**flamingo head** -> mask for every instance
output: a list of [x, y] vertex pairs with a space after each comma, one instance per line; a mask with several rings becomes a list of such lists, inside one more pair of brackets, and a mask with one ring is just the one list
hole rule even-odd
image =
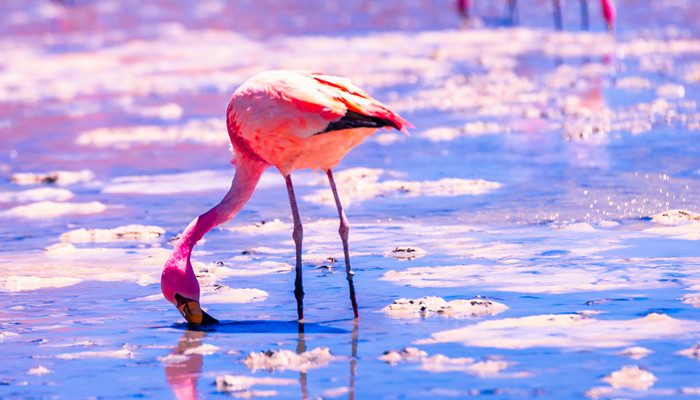
[[214, 324], [220, 322], [202, 310], [199, 302], [200, 290], [198, 282], [190, 263], [189, 258], [184, 260], [171, 257], [166, 264], [163, 270], [161, 278], [161, 289], [164, 297], [174, 305], [188, 322], [194, 324]]
[[616, 18], [616, 9], [614, 4], [612, 0], [601, 0], [601, 5], [603, 16], [607, 26], [608, 32], [613, 32], [614, 28], [614, 22]]

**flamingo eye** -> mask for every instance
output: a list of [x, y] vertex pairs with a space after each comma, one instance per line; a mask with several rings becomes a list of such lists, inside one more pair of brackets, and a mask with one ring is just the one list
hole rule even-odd
[[175, 305], [179, 308], [183, 305], [187, 303], [187, 300], [181, 295], [177, 293], [174, 295], [175, 301], [176, 299], [177, 305]]

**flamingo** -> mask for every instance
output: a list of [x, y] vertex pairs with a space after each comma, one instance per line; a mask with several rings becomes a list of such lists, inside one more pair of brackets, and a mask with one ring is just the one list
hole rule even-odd
[[219, 322], [202, 310], [199, 302], [200, 288], [190, 260], [193, 247], [207, 232], [234, 217], [250, 198], [263, 172], [270, 166], [275, 166], [284, 177], [290, 202], [294, 225], [292, 236], [295, 244], [296, 261], [295, 295], [299, 322], [303, 320], [303, 296], [301, 257], [303, 231], [291, 178], [292, 171], [305, 168], [320, 169], [326, 173], [335, 201], [340, 221], [339, 232], [343, 247], [350, 297], [355, 319], [359, 317], [352, 276], [348, 246], [349, 225], [341, 204], [332, 171], [346, 153], [380, 128], [394, 128], [407, 134], [407, 128], [412, 126], [397, 114], [353, 84], [346, 78], [304, 71], [277, 70], [260, 73], [243, 83], [233, 94], [227, 108], [227, 127], [232, 146], [236, 171], [229, 191], [217, 205], [195, 219], [184, 229], [162, 271], [161, 287], [164, 297], [175, 306], [189, 323], [208, 324]]
[[[457, 5], [458, 12], [461, 17], [469, 19], [470, 15], [470, 11], [472, 4], [472, 0], [458, 0]], [[517, 4], [516, 0], [508, 0], [510, 16], [511, 23], [513, 23], [515, 18], [515, 13]]]
[[[608, 32], [614, 32], [614, 22], [616, 18], [616, 9], [612, 0], [600, 0], [601, 6], [601, 10], [604, 21], [605, 21]], [[588, 0], [580, 0], [581, 10], [581, 28], [588, 31], [589, 27]], [[557, 30], [562, 30], [561, 0], [553, 0], [554, 8], [553, 17], [554, 15], [554, 23]]]
[[[614, 28], [614, 23], [616, 16], [616, 9], [612, 0], [600, 0], [602, 13], [608, 31], [612, 32]], [[563, 27], [561, 9], [561, 4], [562, 0], [553, 0], [553, 12], [554, 24], [557, 30], [562, 30]], [[581, 23], [582, 29], [589, 30], [588, 0], [580, 0], [581, 8]], [[471, 0], [458, 0], [457, 5], [458, 13], [464, 18], [470, 18]], [[514, 21], [517, 3], [517, 0], [508, 0], [511, 21]]]

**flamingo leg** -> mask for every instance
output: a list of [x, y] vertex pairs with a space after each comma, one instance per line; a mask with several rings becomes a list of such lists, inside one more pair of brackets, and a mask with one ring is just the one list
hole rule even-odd
[[561, 9], [561, 0], [553, 0], [554, 12], [553, 11], [554, 22], [555, 26], [558, 31], [562, 31], [563, 27]]
[[286, 175], [285, 179], [290, 201], [293, 219], [294, 223], [293, 234], [296, 250], [296, 269], [295, 288], [294, 292], [297, 303], [298, 320], [303, 320], [303, 300], [304, 294], [302, 282], [302, 275], [301, 254], [303, 234], [303, 229], [300, 218], [290, 174]]
[[509, 0], [509, 12], [510, 20], [511, 24], [515, 25], [518, 24], [517, 9], [517, 0]]
[[330, 186], [332, 190], [336, 204], [340, 220], [339, 232], [343, 246], [346, 268], [347, 278], [349, 286], [349, 291], [355, 319], [359, 317], [353, 281], [353, 274], [350, 263], [350, 259], [348, 246], [349, 224], [341, 204], [331, 169], [326, 170]]
[[587, 0], [580, 0], [581, 10], [581, 26], [582, 30], [584, 30], [588, 31], [589, 29], [589, 15], [588, 4]]

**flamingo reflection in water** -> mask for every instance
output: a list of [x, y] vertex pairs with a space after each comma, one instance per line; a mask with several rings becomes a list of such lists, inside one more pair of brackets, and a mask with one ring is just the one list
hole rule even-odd
[[[205, 356], [196, 350], [204, 343], [208, 330], [194, 330], [186, 329], [175, 349], [164, 359], [166, 380], [176, 398], [180, 400], [195, 400], [199, 398], [197, 388], [199, 378], [202, 374]], [[251, 327], [255, 332], [269, 330], [269, 333], [284, 333], [288, 330], [286, 321], [278, 324], [267, 321], [248, 321], [244, 323], [223, 323], [218, 330], [224, 332], [230, 328], [231, 332], [243, 333]], [[353, 328], [351, 332], [351, 356], [349, 360], [349, 372], [347, 392], [349, 400], [355, 400], [355, 380], [357, 364], [358, 342], [358, 324], [353, 322]], [[298, 382], [302, 399], [309, 399], [308, 377], [309, 371], [304, 369], [299, 371], [299, 377]], [[296, 352], [299, 355], [307, 351], [307, 344], [304, 331], [305, 325], [299, 322]], [[245, 397], [254, 393], [242, 385], [241, 386], [222, 390], [232, 390], [237, 394]], [[343, 330], [327, 329], [326, 333], [346, 334], [348, 331]], [[267, 380], [261, 377], [261, 382], [272, 383], [276, 380]], [[306, 324], [310, 328], [323, 326], [315, 324]]]

